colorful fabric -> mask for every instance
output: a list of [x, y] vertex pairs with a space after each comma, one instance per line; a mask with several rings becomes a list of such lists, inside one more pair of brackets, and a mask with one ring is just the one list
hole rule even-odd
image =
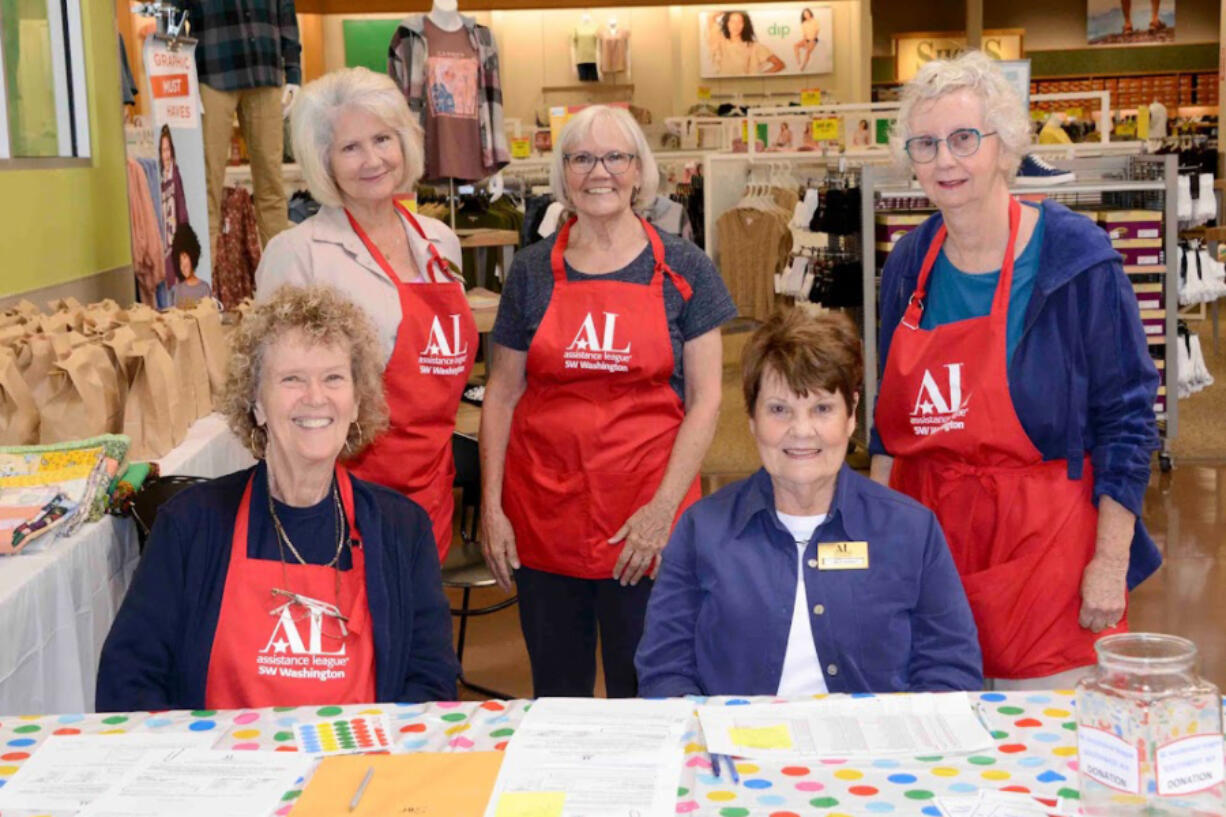
[[213, 269], [214, 293], [226, 310], [233, 309], [246, 298], [253, 296], [255, 287], [255, 272], [262, 254], [254, 204], [251, 194], [244, 187], [225, 187], [221, 212], [221, 225], [218, 231]]
[[176, 0], [175, 5], [188, 11], [192, 35], [200, 41], [195, 51], [200, 82], [219, 90], [233, 90], [265, 86], [278, 86], [284, 83], [301, 84], [301, 48], [293, 0]]
[[[682, 736], [685, 757], [677, 784], [676, 814], [694, 817], [757, 816], [799, 814], [814, 817], [854, 814], [910, 816], [940, 814], [935, 799], [1008, 789], [1048, 798], [1062, 797], [1075, 810], [1079, 798], [1076, 717], [1072, 690], [970, 694], [996, 743], [991, 749], [969, 755], [893, 756], [852, 760], [827, 759], [821, 762], [735, 761], [741, 783], [735, 785], [726, 772], [714, 776], [702, 731], [695, 719]], [[0, 766], [0, 783], [12, 778], [54, 732], [214, 735], [213, 749], [274, 751], [297, 749], [293, 726], [328, 718], [387, 715], [396, 741], [392, 752], [505, 751], [532, 702], [490, 700], [387, 706], [302, 707], [282, 709], [105, 714], [71, 714], [5, 719], [0, 725], [0, 746], [5, 754]], [[276, 817], [288, 816], [304, 786], [297, 784], [277, 807]], [[773, 698], [707, 698], [704, 703], [717, 705], [770, 702]]]

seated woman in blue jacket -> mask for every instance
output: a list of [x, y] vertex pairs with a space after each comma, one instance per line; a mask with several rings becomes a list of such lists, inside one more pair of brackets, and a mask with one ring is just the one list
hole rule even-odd
[[881, 692], [979, 689], [982, 685], [981, 660], [975, 625], [953, 562], [934, 514], [921, 505], [852, 471], [844, 462], [863, 378], [863, 360], [858, 332], [850, 320], [836, 313], [813, 317], [799, 311], [776, 312], [750, 339], [743, 354], [743, 391], [763, 469], [698, 502], [682, 516], [667, 546], [648, 607], [644, 635], [636, 656], [640, 694], [647, 697], [730, 694], [808, 695], [825, 692]]
[[337, 457], [355, 454], [386, 425], [381, 356], [373, 330], [363, 312], [334, 289], [285, 287], [253, 310], [235, 332], [223, 409], [233, 430], [261, 460], [255, 467], [187, 489], [160, 509], [145, 552], [101, 654], [96, 700], [98, 711], [228, 708], [454, 699], [458, 669], [430, 519], [420, 507], [397, 492], [351, 477]]

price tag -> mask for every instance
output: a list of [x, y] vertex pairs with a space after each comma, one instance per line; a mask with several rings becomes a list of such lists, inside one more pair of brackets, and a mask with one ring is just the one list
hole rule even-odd
[[817, 106], [821, 105], [821, 99], [822, 95], [820, 89], [801, 90], [801, 106]]
[[837, 140], [839, 137], [839, 125], [840, 121], [838, 117], [824, 117], [812, 119], [811, 130], [814, 141], [824, 141]]
[[1084, 119], [1084, 109], [1081, 107], [1068, 108], [1065, 115], [1070, 118], [1080, 119]]
[[403, 204], [411, 212], [415, 214], [418, 212], [418, 203], [416, 193], [403, 193], [395, 195], [396, 200]]
[[1142, 105], [1138, 107], [1137, 116], [1137, 138], [1141, 140], [1145, 140], [1149, 138], [1150, 119], [1149, 114], [1149, 109], [1147, 105]]
[[531, 141], [525, 138], [513, 138], [510, 145], [511, 155], [513, 159], [525, 159], [530, 158], [532, 150]]
[[1047, 111], [1039, 109], [1032, 109], [1030, 113], [1032, 121], [1042, 121], [1046, 119], [1048, 114]]
[[697, 86], [697, 99], [700, 101], [709, 101], [711, 98], [711, 88], [708, 86]]

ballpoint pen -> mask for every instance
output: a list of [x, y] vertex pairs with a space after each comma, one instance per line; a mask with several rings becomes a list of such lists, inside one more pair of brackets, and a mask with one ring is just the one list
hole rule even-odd
[[730, 776], [733, 783], [739, 785], [740, 781], [739, 773], [736, 767], [735, 760], [730, 756], [725, 756], [726, 764], [729, 770]]
[[357, 808], [373, 775], [374, 767], [370, 766], [365, 774], [349, 804], [349, 811], [352, 812]]
[[719, 755], [717, 754], [708, 752], [708, 757], [713, 773], [714, 777], [718, 778], [721, 776], [719, 760]]

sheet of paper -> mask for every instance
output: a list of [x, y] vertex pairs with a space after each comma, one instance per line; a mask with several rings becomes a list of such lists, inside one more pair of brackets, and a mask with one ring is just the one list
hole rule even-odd
[[207, 748], [217, 737], [208, 733], [170, 734], [144, 733], [126, 733], [113, 735], [49, 736], [0, 791], [0, 810], [76, 811], [103, 794], [149, 751], [191, 747]]
[[1072, 817], [1077, 812], [1067, 810], [1061, 798], [1041, 798], [1022, 793], [981, 790], [975, 796], [952, 796], [937, 798], [936, 803], [945, 817]]
[[488, 817], [674, 817], [678, 784], [684, 753], [682, 737], [693, 716], [693, 704], [680, 700], [665, 701], [547, 698], [534, 703], [508, 746], [498, 781], [484, 814]]
[[841, 696], [802, 702], [699, 707], [699, 713], [709, 752], [764, 759], [831, 757], [848, 758], [894, 754], [916, 755], [972, 752], [989, 748], [995, 743], [973, 708], [967, 693], [956, 692], [856, 698]]
[[[385, 817], [389, 815], [411, 815], [415, 817], [481, 817], [491, 794], [503, 759], [503, 752], [462, 752], [432, 753], [422, 752], [408, 754], [328, 757], [320, 763], [293, 809], [293, 817]], [[374, 770], [356, 810], [349, 812], [348, 806], [368, 769]]]
[[78, 817], [198, 817], [267, 817], [278, 807], [284, 794], [292, 789], [310, 770], [316, 758], [299, 753], [178, 749], [170, 751], [150, 752], [112, 788], [79, 813]]

